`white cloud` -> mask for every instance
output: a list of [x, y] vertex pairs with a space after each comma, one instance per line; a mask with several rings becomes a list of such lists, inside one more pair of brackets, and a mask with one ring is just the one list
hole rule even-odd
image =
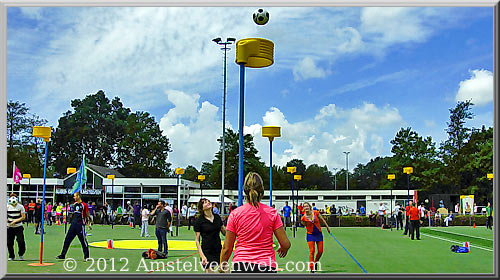
[[19, 8], [24, 16], [28, 18], [33, 19], [39, 20], [42, 18], [43, 8], [41, 7], [21, 7]]
[[472, 103], [479, 106], [485, 105], [493, 102], [493, 95], [494, 91], [493, 86], [493, 73], [487, 70], [482, 69], [480, 70], [475, 70], [469, 71], [471, 78], [460, 82], [458, 91], [456, 97], [456, 101], [463, 101], [472, 99]]
[[[276, 139], [273, 143], [273, 164], [283, 166], [290, 160], [294, 158], [303, 159], [306, 165], [314, 163], [321, 165], [326, 165], [330, 168], [345, 166], [345, 157], [342, 151], [350, 151], [349, 160], [351, 170], [358, 162], [365, 163], [374, 157], [390, 153], [387, 139], [393, 136], [393, 132], [402, 125], [403, 121], [398, 109], [390, 106], [379, 107], [369, 103], [365, 103], [359, 107], [348, 109], [339, 108], [332, 104], [322, 107], [313, 118], [294, 123], [290, 123], [279, 109], [275, 107], [269, 109], [263, 117], [263, 126], [270, 125], [281, 126], [282, 137]], [[252, 124], [247, 127], [245, 131], [253, 135], [255, 144], [262, 159], [269, 165], [269, 144], [268, 140], [260, 136], [260, 125]], [[282, 147], [278, 150], [274, 147]]]
[[311, 79], [312, 78], [323, 78], [327, 76], [328, 72], [328, 71], [318, 66], [312, 57], [307, 56], [302, 59], [293, 69], [293, 73], [295, 81]]
[[432, 34], [432, 30], [426, 23], [434, 14], [433, 9], [420, 8], [400, 7], [389, 8], [387, 7], [368, 7], [362, 9], [361, 16], [361, 24], [360, 28], [363, 35], [370, 36], [372, 40], [377, 40], [378, 44], [387, 45], [387, 44], [413, 42], [421, 42], [425, 40]]
[[173, 152], [170, 153], [168, 161], [173, 163], [175, 167], [185, 167], [188, 165], [192, 165], [200, 169], [203, 161], [211, 162], [220, 146], [216, 139], [221, 135], [222, 129], [221, 120], [217, 117], [218, 107], [206, 101], [200, 105], [200, 96], [197, 94], [191, 94], [179, 91], [171, 90], [166, 92], [168, 99], [174, 106], [160, 119], [160, 127], [164, 134], [169, 138]]

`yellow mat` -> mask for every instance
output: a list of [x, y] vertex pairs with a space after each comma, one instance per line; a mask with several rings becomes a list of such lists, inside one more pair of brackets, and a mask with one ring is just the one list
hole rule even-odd
[[[146, 250], [151, 248], [154, 249], [158, 248], [158, 244], [157, 240], [113, 240], [113, 247], [116, 249], [135, 249]], [[196, 251], [197, 249], [195, 241], [189, 240], [167, 240], [168, 244], [168, 250], [177, 250]], [[105, 240], [103, 241], [99, 241], [90, 243], [89, 246], [101, 248], [107, 248], [107, 241]], [[223, 245], [223, 242], [220, 243]], [[275, 247], [275, 244], [272, 245]]]
[[[116, 249], [137, 249], [146, 250], [151, 248], [154, 249], [158, 248], [158, 244], [157, 240], [113, 240], [113, 247]], [[185, 240], [168, 240], [168, 250], [187, 250], [196, 251], [197, 249], [195, 241]], [[88, 244], [93, 247], [103, 248], [107, 248], [107, 240], [103, 241], [99, 241]]]

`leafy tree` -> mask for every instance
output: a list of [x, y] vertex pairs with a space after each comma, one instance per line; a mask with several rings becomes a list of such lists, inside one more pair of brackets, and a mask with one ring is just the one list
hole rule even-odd
[[130, 114], [127, 118], [127, 124], [125, 128], [125, 135], [123, 139], [118, 145], [120, 152], [119, 156], [121, 168], [118, 169], [125, 175], [129, 177], [165, 177], [170, 171], [170, 163], [167, 163], [168, 152], [171, 152], [168, 138], [162, 134], [158, 124], [148, 112], [139, 112]]
[[473, 129], [470, 137], [467, 143], [462, 147], [461, 151], [465, 164], [460, 167], [459, 171], [462, 176], [462, 180], [464, 183], [464, 187], [461, 192], [475, 195], [475, 200], [478, 204], [486, 205], [487, 201], [491, 201], [493, 192], [492, 186], [492, 182], [486, 178], [486, 174], [493, 172], [493, 128], [486, 129], [484, 126], [480, 129]]
[[[32, 136], [32, 126], [44, 126], [48, 122], [35, 114], [30, 114], [29, 109], [25, 103], [10, 100], [7, 105], [7, 163], [7, 174], [12, 174], [12, 162], [15, 161], [17, 166], [24, 173], [28, 173], [35, 176], [43, 170], [44, 150], [45, 144], [43, 141]], [[50, 176], [52, 172], [48, 172]]]
[[54, 133], [54, 142], [51, 147], [53, 163], [57, 171], [63, 174], [68, 166], [79, 166], [82, 156], [86, 155], [86, 161], [98, 165], [107, 166], [117, 168], [127, 176], [134, 177], [163, 177], [170, 172], [170, 164], [166, 162], [170, 146], [168, 138], [162, 135], [159, 126], [149, 114], [144, 112], [138, 112], [130, 114], [130, 109], [124, 107], [117, 96], [111, 102], [101, 89], [95, 94], [88, 95], [82, 100], [76, 99], [71, 102], [74, 112], [68, 111], [59, 119], [59, 124]]
[[440, 153], [445, 166], [444, 173], [446, 175], [443, 179], [444, 184], [450, 186], [453, 191], [458, 192], [465, 186], [465, 182], [462, 178], [462, 175], [460, 171], [461, 167], [466, 164], [465, 157], [461, 151], [462, 148], [466, 143], [470, 136], [471, 129], [465, 126], [466, 121], [469, 119], [473, 119], [474, 115], [470, 110], [473, 105], [470, 100], [458, 102], [454, 108], [450, 109], [450, 121], [447, 123], [448, 127], [446, 131], [448, 135], [448, 139], [441, 144], [440, 149]]
[[200, 175], [200, 172], [196, 169], [197, 168], [191, 165], [189, 165], [185, 168], [184, 175], [181, 177], [184, 179], [192, 181], [198, 181], [198, 175]]
[[430, 136], [424, 138], [419, 135], [409, 127], [407, 128], [401, 128], [393, 140], [391, 140], [392, 147], [391, 151], [394, 155], [392, 163], [389, 169], [390, 173], [401, 174], [400, 176], [396, 176], [396, 185], [395, 189], [405, 189], [408, 187], [407, 182], [407, 175], [402, 174], [403, 167], [413, 167], [413, 172], [410, 176], [410, 189], [418, 189], [426, 193], [432, 190], [438, 183], [441, 164], [438, 159], [435, 144]]
[[9, 100], [7, 107], [7, 139], [8, 147], [12, 148], [15, 146], [21, 145], [21, 139], [23, 135], [27, 132], [30, 127], [28, 121], [28, 115], [29, 109], [24, 102], [23, 104], [22, 102]]
[[[239, 154], [239, 134], [228, 127], [225, 134], [225, 157], [226, 161], [225, 166], [225, 189], [238, 189], [238, 168], [239, 160], [238, 162]], [[243, 175], [245, 176], [250, 170], [258, 173], [262, 176], [265, 186], [269, 181], [268, 168], [267, 172], [264, 164], [257, 155], [258, 152], [253, 142], [253, 136], [249, 134], [244, 134], [244, 141], [243, 150], [244, 157], [243, 161], [244, 165]], [[212, 163], [212, 169], [210, 181], [211, 185], [221, 189], [222, 179], [222, 146], [215, 155], [215, 158]], [[219, 137], [218, 141], [221, 146], [222, 141], [222, 137]]]
[[322, 167], [317, 164], [312, 164], [308, 166], [303, 175], [303, 181], [302, 185], [307, 187], [307, 189], [331, 190], [334, 188], [332, 182], [331, 178], [331, 174], [326, 165]]

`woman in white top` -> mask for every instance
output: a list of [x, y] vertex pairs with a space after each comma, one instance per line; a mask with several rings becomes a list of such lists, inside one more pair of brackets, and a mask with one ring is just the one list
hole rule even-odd
[[150, 213], [146, 206], [143, 206], [143, 208], [141, 212], [141, 218], [142, 222], [141, 231], [141, 237], [150, 237], [149, 232], [148, 234], [149, 218]]

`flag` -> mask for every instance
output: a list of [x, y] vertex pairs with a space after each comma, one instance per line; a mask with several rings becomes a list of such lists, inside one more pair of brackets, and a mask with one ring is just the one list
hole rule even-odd
[[85, 166], [85, 157], [83, 157], [78, 173], [77, 177], [73, 186], [72, 191], [71, 193], [73, 194], [81, 191], [81, 186], [86, 183], [87, 179], [86, 171]]
[[14, 162], [13, 179], [15, 184], [19, 184], [22, 179], [22, 175], [21, 173], [15, 164], [15, 162]]

